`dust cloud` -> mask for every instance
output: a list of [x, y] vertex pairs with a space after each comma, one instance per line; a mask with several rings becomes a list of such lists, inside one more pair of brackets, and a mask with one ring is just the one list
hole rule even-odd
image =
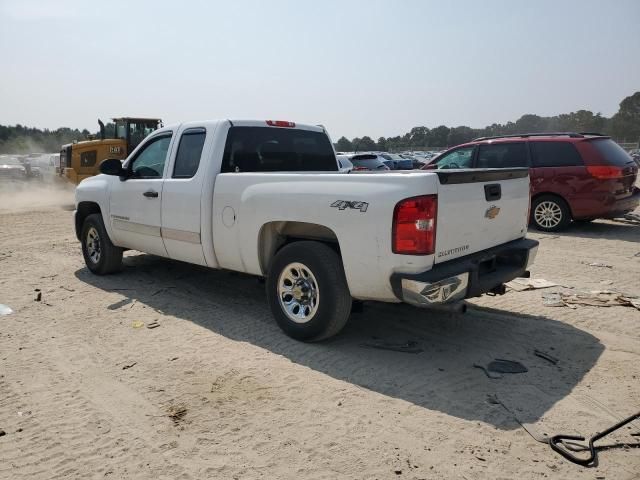
[[34, 210], [59, 209], [74, 210], [74, 186], [70, 184], [31, 181], [20, 184], [15, 183], [9, 184], [0, 184], [0, 213], [7, 213]]

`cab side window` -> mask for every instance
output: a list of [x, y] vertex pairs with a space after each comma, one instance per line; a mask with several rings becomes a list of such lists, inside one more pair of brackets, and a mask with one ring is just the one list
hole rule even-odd
[[474, 146], [470, 146], [468, 147], [463, 147], [446, 154], [436, 161], [437, 167], [440, 169], [447, 169], [470, 168], [471, 166], [473, 156]]
[[206, 130], [203, 128], [193, 128], [184, 131], [181, 137], [177, 153], [172, 177], [185, 179], [194, 177], [198, 169], [206, 136]]
[[150, 140], [136, 156], [132, 161], [131, 166], [132, 178], [163, 178], [164, 167], [171, 139], [171, 134], [166, 135], [160, 135]]

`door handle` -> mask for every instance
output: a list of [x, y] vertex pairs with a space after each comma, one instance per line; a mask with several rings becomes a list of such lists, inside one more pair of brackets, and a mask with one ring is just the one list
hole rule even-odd
[[153, 190], [149, 190], [145, 192], [142, 194], [146, 197], [151, 198], [157, 198], [159, 193]]

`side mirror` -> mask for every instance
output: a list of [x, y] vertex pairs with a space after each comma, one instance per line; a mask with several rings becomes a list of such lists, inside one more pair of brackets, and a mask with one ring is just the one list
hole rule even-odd
[[126, 172], [122, 167], [122, 160], [114, 158], [110, 158], [102, 161], [99, 167], [100, 173], [108, 175], [117, 176], [126, 176]]

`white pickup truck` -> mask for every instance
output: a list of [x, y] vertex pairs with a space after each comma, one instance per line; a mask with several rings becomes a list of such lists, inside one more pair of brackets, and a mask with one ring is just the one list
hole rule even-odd
[[124, 161], [109, 159], [100, 164], [102, 174], [82, 181], [76, 190], [75, 228], [88, 269], [101, 276], [121, 269], [123, 250], [130, 249], [213, 268], [232, 270], [265, 277], [268, 301], [276, 321], [285, 332], [296, 339], [311, 341], [327, 338], [339, 332], [348, 319], [354, 299], [409, 303], [419, 306], [460, 305], [462, 300], [489, 292], [504, 293], [504, 283], [527, 273], [537, 251], [537, 242], [526, 238], [529, 203], [529, 169], [446, 170], [387, 173], [340, 173], [332, 143], [323, 127], [280, 121], [219, 121], [187, 122], [153, 131]]

